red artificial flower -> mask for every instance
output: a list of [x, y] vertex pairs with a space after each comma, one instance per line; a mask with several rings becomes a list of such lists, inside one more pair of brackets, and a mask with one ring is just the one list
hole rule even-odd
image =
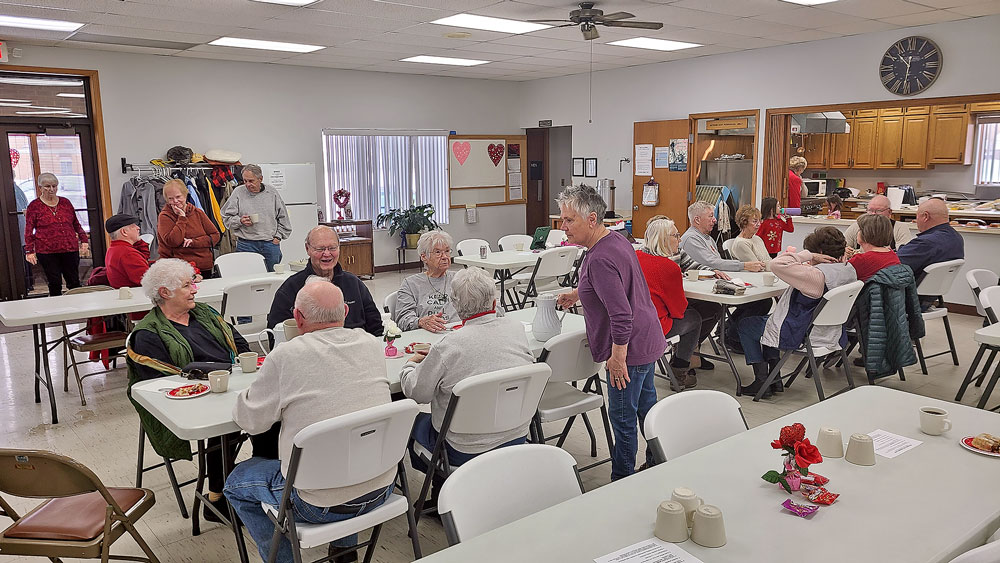
[[811, 444], [808, 439], [804, 439], [794, 444], [795, 458], [796, 465], [800, 468], [806, 468], [813, 464], [821, 463], [823, 459], [817, 447]]
[[780, 449], [784, 448], [780, 440], [775, 440], [771, 442], [771, 447], [774, 449]]
[[790, 426], [786, 426], [781, 429], [779, 438], [780, 442], [783, 447], [793, 447], [798, 442], [802, 440], [805, 436], [805, 427], [799, 423], [795, 423]]

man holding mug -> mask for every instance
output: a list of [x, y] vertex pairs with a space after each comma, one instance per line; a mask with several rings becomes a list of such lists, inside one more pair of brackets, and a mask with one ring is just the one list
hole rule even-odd
[[243, 167], [242, 176], [244, 184], [236, 188], [221, 210], [224, 226], [232, 230], [237, 238], [236, 251], [257, 253], [264, 257], [267, 270], [273, 271], [273, 265], [281, 261], [280, 242], [291, 234], [291, 225], [283, 200], [276, 190], [262, 183], [263, 175], [261, 167], [252, 163]]

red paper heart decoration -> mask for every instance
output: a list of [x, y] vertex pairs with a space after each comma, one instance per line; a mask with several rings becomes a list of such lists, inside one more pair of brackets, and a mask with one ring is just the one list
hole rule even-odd
[[20, 156], [19, 152], [15, 149], [11, 148], [10, 151], [10, 155], [12, 168], [17, 166]]
[[503, 157], [505, 148], [503, 144], [490, 144], [488, 147], [488, 153], [495, 166], [498, 166]]
[[453, 153], [458, 161], [460, 165], [464, 165], [465, 162], [471, 154], [471, 144], [465, 140], [465, 142], [455, 141], [452, 146]]

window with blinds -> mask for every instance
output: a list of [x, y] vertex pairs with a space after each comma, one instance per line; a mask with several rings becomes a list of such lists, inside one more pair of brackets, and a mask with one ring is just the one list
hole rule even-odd
[[333, 195], [339, 189], [347, 189], [351, 195], [351, 207], [355, 219], [374, 220], [379, 214], [394, 209], [408, 208], [415, 205], [432, 204], [435, 209], [434, 221], [446, 225], [449, 216], [448, 193], [448, 173], [447, 132], [371, 130], [367, 131], [323, 130], [327, 213], [330, 218], [337, 216]]
[[982, 115], [977, 117], [976, 128], [975, 175], [977, 186], [993, 186], [1000, 185], [1000, 115]]

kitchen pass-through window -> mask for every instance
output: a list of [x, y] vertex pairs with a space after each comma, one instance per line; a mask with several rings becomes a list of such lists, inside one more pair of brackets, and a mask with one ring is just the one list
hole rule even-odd
[[323, 131], [325, 165], [327, 213], [331, 219], [336, 217], [335, 192], [343, 188], [351, 192], [350, 205], [355, 219], [373, 220], [381, 213], [394, 209], [404, 209], [415, 205], [432, 204], [436, 212], [433, 220], [443, 224], [448, 223], [447, 165], [448, 167], [447, 131], [344, 130], [327, 129]]
[[975, 152], [976, 186], [995, 186], [1000, 185], [1000, 115], [982, 115], [977, 117], [976, 124], [976, 147]]

